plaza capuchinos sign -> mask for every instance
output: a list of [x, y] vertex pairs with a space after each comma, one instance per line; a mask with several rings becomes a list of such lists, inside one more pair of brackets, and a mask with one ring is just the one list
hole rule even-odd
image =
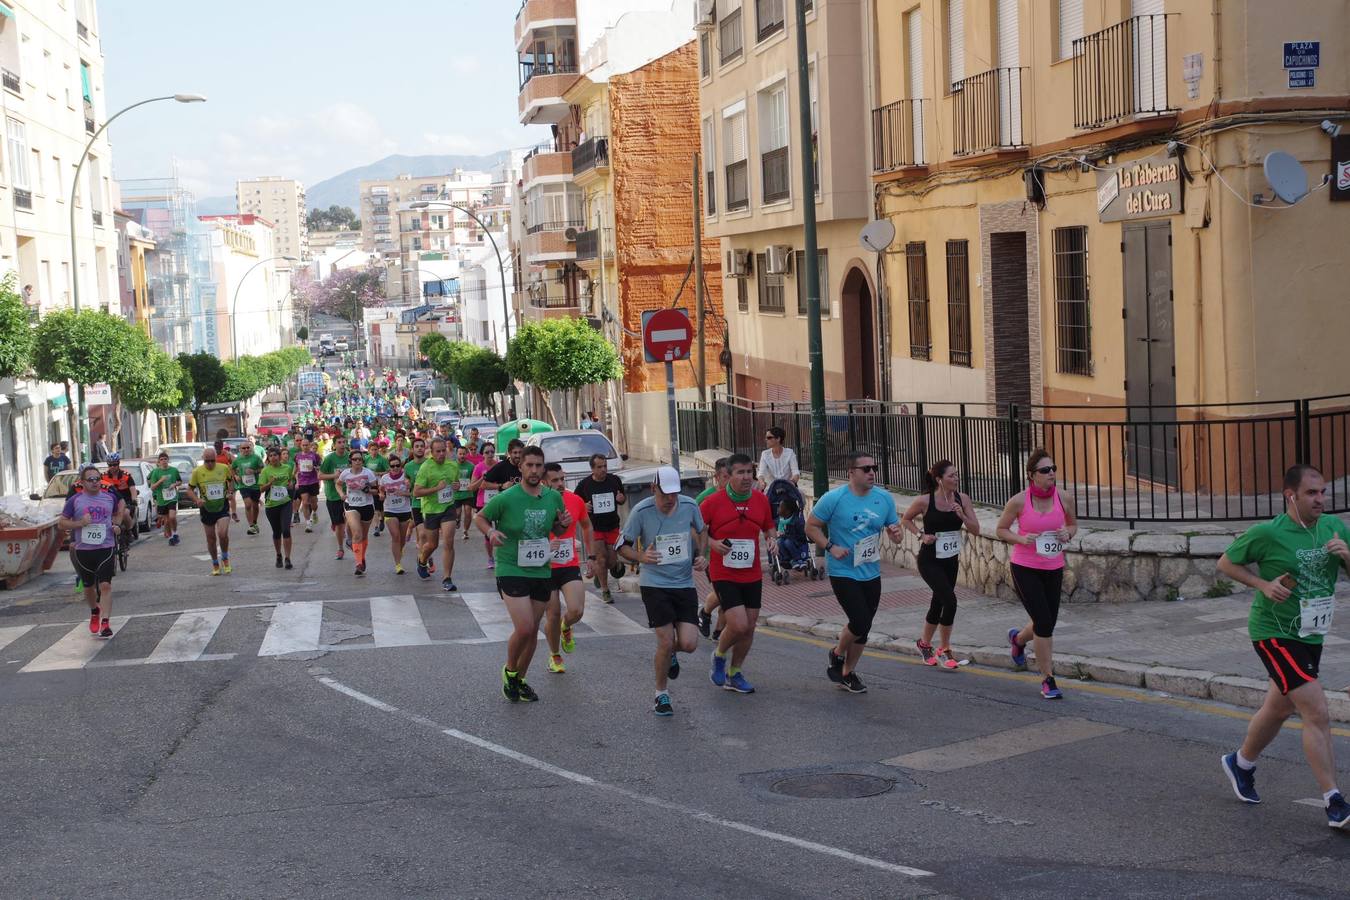
[[1097, 170], [1097, 203], [1100, 222], [1110, 222], [1175, 215], [1183, 213], [1183, 178], [1179, 160], [1160, 153], [1149, 157]]

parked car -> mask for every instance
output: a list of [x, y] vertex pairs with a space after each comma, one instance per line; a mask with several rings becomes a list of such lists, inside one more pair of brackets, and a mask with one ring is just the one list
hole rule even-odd
[[421, 405], [421, 410], [424, 416], [431, 416], [438, 411], [449, 410], [449, 403], [444, 397], [428, 397]]
[[303, 416], [308, 414], [313, 410], [308, 400], [301, 399], [289, 403], [286, 410], [294, 416]]
[[609, 473], [621, 476], [625, 459], [603, 433], [591, 430], [575, 429], [532, 433], [525, 440], [526, 446], [538, 446], [543, 449], [546, 462], [556, 462], [562, 465], [567, 487], [573, 489], [580, 480], [590, 474], [590, 457], [599, 452], [607, 457]]
[[167, 452], [172, 460], [179, 458], [185, 458], [190, 461], [193, 467], [200, 463], [202, 457], [202, 453], [208, 445], [200, 442], [179, 442], [175, 443], [160, 444], [159, 452]]
[[259, 435], [277, 435], [284, 436], [289, 432], [295, 420], [295, 416], [286, 412], [268, 412], [262, 414], [259, 418], [256, 430]]
[[338, 338], [334, 343], [334, 349], [338, 352], [346, 352], [351, 348], [347, 338]]
[[459, 427], [467, 437], [470, 428], [478, 428], [480, 433], [480, 439], [486, 442], [493, 441], [499, 426], [496, 420], [488, 417], [467, 417], [460, 420]]
[[[139, 459], [130, 459], [121, 461], [121, 467], [130, 474], [132, 482], [136, 489], [137, 507], [137, 533], [147, 533], [154, 529], [155, 513], [153, 493], [147, 485], [149, 472], [156, 466], [154, 461]], [[72, 469], [59, 473], [51, 479], [40, 499], [64, 501], [78, 476], [78, 472]], [[97, 468], [101, 471], [106, 471], [107, 467], [106, 463], [96, 463]]]

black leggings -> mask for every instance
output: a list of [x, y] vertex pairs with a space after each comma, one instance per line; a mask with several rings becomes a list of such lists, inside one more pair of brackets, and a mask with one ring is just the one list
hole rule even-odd
[[831, 576], [830, 581], [838, 603], [848, 619], [848, 628], [858, 644], [866, 643], [874, 618], [878, 610], [881, 591], [881, 577], [866, 581], [860, 581], [850, 578]]
[[1053, 636], [1060, 606], [1063, 576], [1063, 569], [1044, 570], [1010, 564], [1010, 568], [1014, 587], [1025, 609], [1032, 621], [1034, 634], [1038, 637], [1047, 638]]
[[291, 527], [293, 500], [278, 506], [270, 506], [265, 508], [266, 517], [271, 527], [273, 540], [291, 537]]
[[957, 605], [955, 587], [959, 571], [959, 556], [954, 556], [944, 559], [937, 559], [935, 553], [927, 553], [921, 552], [918, 557], [917, 567], [920, 575], [932, 590], [932, 599], [925, 621], [929, 624], [949, 627], [953, 626]]

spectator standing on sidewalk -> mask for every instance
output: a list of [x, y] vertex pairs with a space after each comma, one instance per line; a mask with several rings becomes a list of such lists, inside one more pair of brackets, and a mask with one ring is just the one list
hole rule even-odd
[[766, 487], [774, 481], [782, 479], [790, 480], [793, 484], [797, 484], [800, 474], [800, 468], [794, 451], [784, 446], [785, 432], [781, 426], [770, 426], [765, 433], [766, 448], [759, 458], [758, 476], [761, 487]]

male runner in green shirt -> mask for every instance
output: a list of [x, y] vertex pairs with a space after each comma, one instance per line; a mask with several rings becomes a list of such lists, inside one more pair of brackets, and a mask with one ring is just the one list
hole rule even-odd
[[441, 549], [444, 572], [442, 586], [445, 591], [457, 591], [452, 576], [455, 558], [454, 540], [456, 517], [454, 502], [455, 484], [460, 478], [460, 468], [457, 462], [447, 457], [447, 442], [440, 437], [431, 441], [431, 459], [424, 461], [418, 470], [413, 491], [414, 497], [420, 498], [425, 539], [419, 554], [417, 568], [418, 576], [425, 579], [430, 577], [429, 560], [439, 544]]
[[247, 534], [254, 535], [259, 533], [258, 521], [260, 492], [257, 485], [257, 475], [263, 466], [265, 461], [255, 452], [252, 442], [246, 442], [240, 445], [239, 451], [230, 464], [235, 474], [235, 480], [239, 487], [239, 492], [244, 501], [246, 518], [248, 522]]

